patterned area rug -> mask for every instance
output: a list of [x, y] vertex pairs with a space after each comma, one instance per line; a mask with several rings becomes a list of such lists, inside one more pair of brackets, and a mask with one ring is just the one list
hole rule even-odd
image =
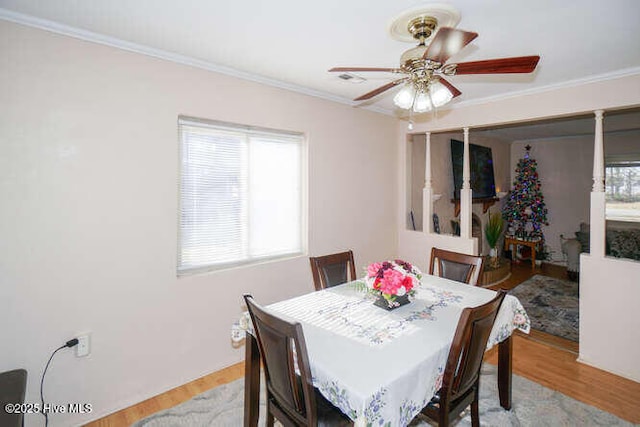
[[[577, 401], [569, 397], [514, 374], [512, 391], [513, 401], [512, 410], [506, 411], [499, 406], [496, 374], [497, 368], [493, 365], [485, 364], [482, 369], [479, 415], [482, 426], [632, 426], [632, 424], [596, 408]], [[133, 427], [195, 427], [206, 426], [235, 427], [243, 425], [243, 380], [241, 379], [205, 392], [184, 403], [167, 410], [159, 412], [134, 424]], [[470, 410], [468, 407], [451, 425], [463, 427], [470, 426]], [[410, 427], [424, 427], [438, 425], [418, 416], [411, 422]], [[261, 401], [259, 426], [265, 425], [264, 416], [265, 407]]]
[[579, 340], [579, 283], [539, 275], [535, 275], [508, 292], [518, 298], [525, 309], [531, 321], [531, 328], [576, 342]]

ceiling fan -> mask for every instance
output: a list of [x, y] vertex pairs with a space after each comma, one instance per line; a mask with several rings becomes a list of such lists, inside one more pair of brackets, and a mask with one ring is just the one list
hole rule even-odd
[[[394, 27], [390, 28], [393, 36], [405, 41], [417, 40], [419, 45], [406, 51], [400, 56], [400, 68], [351, 67], [332, 67], [329, 72], [385, 72], [403, 75], [401, 77], [354, 99], [356, 101], [368, 100], [398, 85], [405, 85], [394, 97], [394, 104], [401, 108], [420, 113], [442, 106], [462, 93], [445, 78], [458, 75], [475, 74], [530, 73], [534, 71], [540, 58], [538, 55], [494, 59], [457, 63], [446, 63], [449, 58], [458, 52], [476, 38], [479, 34], [453, 28], [459, 19], [459, 15], [455, 9], [435, 9], [431, 8], [406, 13], [394, 22], [395, 31], [399, 25], [407, 25], [402, 33], [407, 37], [397, 37], [398, 33], [394, 34]], [[438, 17], [442, 18], [448, 26], [438, 26], [439, 21]]]

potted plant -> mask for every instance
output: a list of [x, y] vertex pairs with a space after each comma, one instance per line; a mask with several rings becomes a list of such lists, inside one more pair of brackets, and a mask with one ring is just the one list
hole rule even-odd
[[485, 226], [485, 237], [490, 248], [491, 266], [495, 268], [499, 266], [498, 252], [496, 248], [504, 227], [504, 222], [502, 217], [500, 214], [492, 215], [489, 211], [489, 217], [488, 221]]

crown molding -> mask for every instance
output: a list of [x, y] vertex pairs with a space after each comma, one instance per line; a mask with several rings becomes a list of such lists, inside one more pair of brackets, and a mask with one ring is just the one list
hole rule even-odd
[[453, 109], [499, 101], [517, 97], [536, 94], [594, 83], [612, 80], [625, 77], [640, 75], [640, 67], [634, 67], [612, 72], [589, 76], [558, 83], [512, 92], [460, 102], [453, 105], [449, 108]]
[[[197, 59], [176, 53], [139, 44], [52, 21], [16, 12], [2, 8], [0, 8], [0, 19], [27, 26], [71, 37], [128, 51], [180, 64], [226, 75], [314, 97], [350, 106], [357, 107], [356, 103], [347, 98], [256, 74], [251, 73], [211, 62]], [[386, 115], [393, 115], [392, 111], [376, 106], [363, 106], [359, 108]]]
[[[104, 45], [164, 60], [230, 76], [334, 102], [405, 120], [408, 120], [408, 113], [373, 105], [360, 105], [349, 99], [325, 92], [240, 70], [230, 67], [143, 45], [44, 19], [0, 8], [0, 19], [87, 41]], [[640, 74], [640, 66], [626, 69], [539, 87], [481, 98], [458, 102], [445, 106], [441, 111], [489, 103], [527, 95], [537, 94], [550, 91], [631, 76]]]

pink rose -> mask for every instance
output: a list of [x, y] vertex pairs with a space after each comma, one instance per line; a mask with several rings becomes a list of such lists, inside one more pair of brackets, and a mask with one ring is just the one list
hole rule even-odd
[[404, 277], [402, 273], [392, 269], [389, 269], [384, 271], [383, 277], [380, 284], [380, 290], [384, 293], [388, 294], [393, 295], [397, 294], [397, 291], [402, 285]]
[[401, 286], [402, 282], [404, 278], [403, 274], [396, 270], [392, 269], [389, 269], [384, 271], [383, 279], [397, 287]]
[[378, 273], [378, 271], [382, 268], [382, 264], [378, 263], [372, 263], [367, 267], [367, 271], [368, 277], [376, 277]]

